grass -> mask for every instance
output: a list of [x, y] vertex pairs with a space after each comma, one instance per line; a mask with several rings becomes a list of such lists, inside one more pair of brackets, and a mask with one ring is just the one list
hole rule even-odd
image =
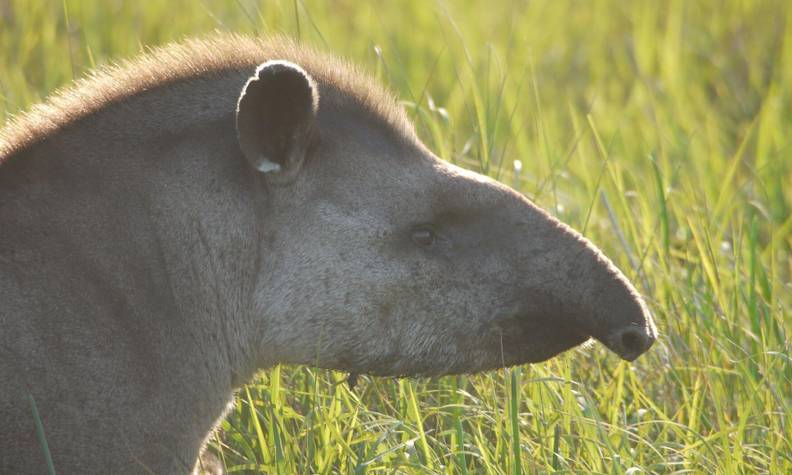
[[[792, 5], [783, 0], [595, 1], [547, 0], [500, 2], [331, 2], [299, 0], [258, 2], [65, 0], [61, 3], [0, 0], [0, 122], [98, 65], [139, 52], [141, 47], [218, 29], [260, 34], [280, 32], [357, 60], [398, 91], [426, 143], [441, 157], [517, 185], [524, 193], [593, 240], [624, 269], [648, 299], [662, 333], [661, 341], [635, 364], [621, 362], [597, 345], [568, 353], [546, 363], [475, 375], [423, 380], [397, 380], [362, 377], [353, 392], [343, 382], [345, 375], [306, 367], [269, 369], [239, 393], [237, 405], [211, 444], [230, 472], [299, 473], [632, 473], [792, 473], [792, 343]], [[520, 174], [514, 174], [514, 159], [522, 162]]]

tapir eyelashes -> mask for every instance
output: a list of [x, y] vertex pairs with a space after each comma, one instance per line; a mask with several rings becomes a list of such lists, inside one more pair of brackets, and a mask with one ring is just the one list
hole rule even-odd
[[412, 240], [417, 246], [427, 248], [432, 246], [435, 242], [437, 238], [435, 232], [431, 229], [425, 226], [413, 230], [411, 238]]

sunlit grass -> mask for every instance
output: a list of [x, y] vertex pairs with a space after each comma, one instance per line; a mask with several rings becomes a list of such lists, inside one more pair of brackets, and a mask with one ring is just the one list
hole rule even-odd
[[[395, 380], [362, 377], [353, 392], [344, 383], [345, 375], [308, 368], [272, 368], [238, 393], [238, 404], [211, 445], [231, 472], [257, 470], [267, 473], [606, 473], [792, 473], [792, 365], [790, 347], [792, 291], [792, 10], [785, 1], [663, 1], [400, 2], [248, 1], [229, 2], [72, 0], [41, 2], [0, 0], [0, 119], [6, 118], [98, 65], [139, 52], [142, 47], [218, 29], [260, 34], [281, 32], [360, 62], [399, 93], [426, 143], [441, 157], [517, 185], [524, 193], [599, 244], [644, 292], [663, 335], [651, 352], [633, 364], [620, 362], [597, 345], [570, 353], [546, 363], [471, 376], [421, 380]], [[512, 172], [515, 159], [523, 163], [518, 181]]]

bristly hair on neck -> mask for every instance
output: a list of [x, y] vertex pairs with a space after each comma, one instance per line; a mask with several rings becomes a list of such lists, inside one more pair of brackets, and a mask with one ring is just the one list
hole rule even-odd
[[393, 94], [378, 84], [366, 73], [354, 64], [295, 42], [283, 36], [260, 39], [229, 33], [216, 32], [203, 39], [191, 39], [148, 49], [136, 57], [99, 68], [74, 84], [55, 92], [47, 100], [12, 118], [0, 131], [0, 164], [13, 154], [54, 134], [71, 124], [100, 110], [122, 102], [142, 92], [171, 85], [185, 80], [248, 70], [252, 73], [259, 64], [272, 59], [288, 60], [301, 66], [322, 86], [335, 89], [360, 110], [408, 137], [414, 137], [414, 128]]

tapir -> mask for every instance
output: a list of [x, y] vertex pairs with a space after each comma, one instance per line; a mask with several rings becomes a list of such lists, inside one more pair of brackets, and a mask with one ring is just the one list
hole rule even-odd
[[133, 59], [98, 71], [10, 120], [0, 132], [0, 473], [43, 473], [50, 464], [59, 473], [188, 473], [193, 471], [207, 437], [223, 416], [235, 390], [261, 370], [277, 364], [308, 365], [360, 374], [391, 376], [427, 376], [471, 373], [544, 360], [594, 338], [625, 360], [634, 360], [652, 345], [658, 334], [645, 302], [622, 273], [592, 243], [511, 188], [438, 158], [420, 141], [397, 99], [354, 65], [282, 38], [254, 39], [229, 33], [152, 49]]

